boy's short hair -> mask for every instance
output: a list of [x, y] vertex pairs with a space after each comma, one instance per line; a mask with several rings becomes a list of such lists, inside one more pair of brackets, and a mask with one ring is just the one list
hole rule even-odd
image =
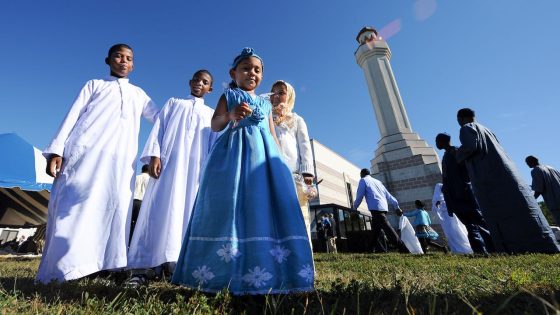
[[528, 156], [527, 156], [525, 160], [527, 164], [528, 163], [535, 164], [539, 164], [539, 159], [534, 156], [530, 155]]
[[208, 75], [210, 77], [211, 81], [210, 86], [212, 86], [214, 79], [212, 75], [208, 70], [204, 69], [200, 69], [194, 73], [192, 77], [193, 79], [198, 75], [203, 73]]
[[122, 43], [118, 43], [120, 44], [116, 44], [110, 47], [107, 57], [110, 58], [112, 54], [122, 48], [125, 48], [130, 50], [133, 51], [133, 50], [129, 45]]
[[370, 169], [365, 168], [361, 170], [360, 173], [361, 178], [362, 178], [366, 176], [371, 174], [369, 170]]
[[424, 208], [425, 206], [425, 204], [421, 201], [419, 200], [415, 200], [415, 203], [416, 207], [420, 208]]
[[451, 136], [449, 134], [445, 133], [438, 133], [436, 137], [436, 141], [443, 141], [447, 143], [448, 142], [451, 140]]
[[149, 171], [149, 166], [148, 164], [144, 164], [141, 169], [142, 173], [148, 173]]
[[471, 118], [475, 117], [475, 111], [469, 108], [461, 108], [457, 113], [457, 117], [460, 118]]

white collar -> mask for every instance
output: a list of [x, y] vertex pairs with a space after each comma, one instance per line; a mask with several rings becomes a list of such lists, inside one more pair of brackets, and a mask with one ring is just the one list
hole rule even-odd
[[105, 78], [106, 81], [118, 81], [120, 83], [127, 83], [129, 82], [129, 78], [128, 77], [122, 78], [118, 78], [110, 75]]

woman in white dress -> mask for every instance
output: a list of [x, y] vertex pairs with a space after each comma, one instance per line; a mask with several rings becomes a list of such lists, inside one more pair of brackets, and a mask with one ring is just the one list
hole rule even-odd
[[278, 79], [272, 86], [270, 99], [273, 107], [273, 117], [275, 125], [275, 130], [279, 143], [279, 148], [284, 158], [284, 160], [294, 175], [298, 198], [306, 226], [309, 241], [311, 242], [310, 229], [310, 213], [308, 203], [309, 198], [312, 197], [313, 188], [309, 192], [307, 186], [313, 184], [314, 175], [314, 169], [312, 153], [310, 141], [306, 124], [302, 117], [293, 112], [296, 96], [293, 87], [287, 82]]

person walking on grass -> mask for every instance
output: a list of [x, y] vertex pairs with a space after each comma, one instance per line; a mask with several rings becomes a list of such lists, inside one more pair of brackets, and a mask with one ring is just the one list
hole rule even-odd
[[402, 211], [396, 198], [391, 195], [380, 181], [372, 177], [369, 170], [364, 168], [360, 173], [361, 178], [358, 185], [356, 196], [353, 206], [354, 210], [357, 210], [365, 197], [370, 212], [372, 216], [372, 233], [374, 245], [376, 243], [382, 230], [384, 231], [386, 236], [391, 243], [401, 251], [408, 252], [405, 246], [389, 222], [386, 216], [389, 210], [389, 205], [390, 203], [398, 216], [402, 215]]
[[560, 253], [560, 248], [530, 188], [525, 182], [516, 167], [499, 142], [496, 136], [486, 127], [476, 121], [474, 110], [467, 108], [458, 110], [457, 119], [460, 126], [460, 136], [461, 146], [457, 150], [457, 163], [465, 162], [475, 196], [491, 234], [496, 251], [508, 253]]

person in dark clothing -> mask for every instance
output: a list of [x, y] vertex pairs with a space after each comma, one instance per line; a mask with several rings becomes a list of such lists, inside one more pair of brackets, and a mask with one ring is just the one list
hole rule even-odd
[[493, 251], [494, 249], [490, 233], [471, 189], [469, 176], [465, 164], [457, 162], [456, 157], [457, 148], [451, 145], [451, 137], [447, 134], [441, 133], [436, 136], [436, 147], [440, 150], [445, 150], [442, 161], [442, 172], [443, 182], [442, 191], [447, 207], [449, 216], [456, 215], [459, 220], [464, 224], [467, 230], [469, 242], [474, 253], [486, 254]]
[[497, 251], [508, 253], [560, 253], [560, 248], [548, 223], [534, 197], [533, 192], [519, 173], [515, 165], [499, 142], [496, 136], [486, 127], [476, 121], [474, 110], [467, 108], [463, 108], [457, 112], [457, 120], [460, 125], [460, 137], [461, 145], [457, 150], [457, 162], [465, 162], [475, 197], [492, 236], [493, 244]]

